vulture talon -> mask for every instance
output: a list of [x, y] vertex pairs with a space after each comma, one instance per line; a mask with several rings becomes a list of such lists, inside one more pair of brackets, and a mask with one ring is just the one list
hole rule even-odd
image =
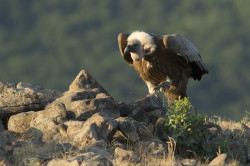
[[154, 88], [154, 92], [164, 92], [170, 88], [168, 87], [172, 84], [170, 83], [172, 82], [166, 81], [159, 84], [159, 85]]

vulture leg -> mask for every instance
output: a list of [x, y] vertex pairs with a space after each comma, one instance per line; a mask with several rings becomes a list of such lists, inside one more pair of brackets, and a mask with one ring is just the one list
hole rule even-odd
[[172, 83], [172, 82], [168, 76], [166, 79], [166, 81], [161, 82], [159, 85], [154, 88], [154, 92], [164, 92], [169, 89], [169, 88]]

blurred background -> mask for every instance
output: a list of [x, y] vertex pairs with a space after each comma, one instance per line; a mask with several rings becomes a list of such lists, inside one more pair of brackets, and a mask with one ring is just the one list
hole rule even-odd
[[120, 55], [117, 43], [117, 35], [121, 32], [128, 33], [137, 30], [162, 34], [177, 33], [190, 39], [198, 48], [205, 63], [210, 70], [209, 75], [205, 75], [200, 82], [190, 79], [188, 94], [197, 112], [208, 115], [216, 115], [235, 120], [240, 120], [248, 110], [250, 105], [250, 26], [250, 1], [232, 0], [208, 1], [195, 0], [191, 1], [161, 0], [139, 0], [135, 1], [109, 0], [104, 1], [92, 0], [44, 0], [40, 1], [28, 0], [0, 0], [0, 82], [26, 82], [65, 92], [70, 84], [81, 69], [85, 69], [118, 101], [130, 102], [147, 94], [147, 88], [133, 68], [127, 65]]

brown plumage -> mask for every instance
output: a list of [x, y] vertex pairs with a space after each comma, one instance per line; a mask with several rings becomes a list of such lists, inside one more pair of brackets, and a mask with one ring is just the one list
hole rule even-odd
[[203, 63], [201, 58], [197, 49], [191, 41], [179, 35], [172, 34], [168, 35], [163, 35], [149, 34], [144, 32], [136, 31], [130, 34], [119, 34], [118, 39], [118, 43], [120, 51], [122, 56], [128, 64], [133, 66], [137, 72], [147, 85], [148, 89], [151, 94], [160, 89], [163, 89], [166, 97], [170, 100], [169, 101], [178, 99], [180, 97], [182, 98], [187, 96], [186, 91], [188, 83], [188, 79], [191, 77], [195, 80], [200, 80], [203, 74], [207, 74], [208, 70], [205, 64]]

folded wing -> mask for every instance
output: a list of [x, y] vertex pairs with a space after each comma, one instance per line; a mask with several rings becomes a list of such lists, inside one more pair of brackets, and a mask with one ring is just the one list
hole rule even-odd
[[202, 59], [197, 48], [195, 46], [190, 40], [184, 37], [179, 35], [172, 34], [170, 35], [164, 35], [162, 39], [163, 44], [165, 47], [165, 48], [170, 50], [177, 54], [175, 55], [183, 58], [189, 65], [192, 69], [191, 77], [193, 77], [196, 81], [196, 79], [199, 80], [201, 79], [202, 75], [208, 73], [208, 69], [204, 63], [203, 64]]
[[120, 52], [122, 56], [129, 65], [133, 65], [133, 61], [131, 57], [130, 53], [128, 53], [124, 54], [124, 49], [126, 48], [127, 44], [127, 39], [129, 35], [129, 34], [120, 33], [118, 36], [118, 43]]

